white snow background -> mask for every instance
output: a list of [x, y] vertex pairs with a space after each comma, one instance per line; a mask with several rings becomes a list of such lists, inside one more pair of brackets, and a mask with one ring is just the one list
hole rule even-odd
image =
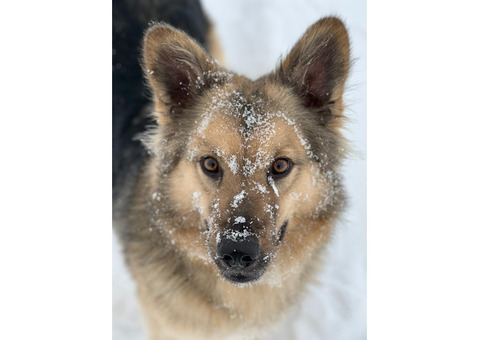
[[[266, 339], [287, 340], [323, 339], [332, 340], [349, 339], [366, 339], [366, 5], [364, 1], [330, 0], [270, 0], [203, 0], [204, 8], [216, 27], [223, 49], [228, 68], [253, 79], [273, 70], [281, 55], [285, 55], [310, 25], [323, 16], [335, 15], [344, 20], [351, 38], [353, 65], [347, 86], [346, 99], [347, 108], [345, 113], [349, 120], [345, 132], [355, 152], [345, 163], [344, 172], [349, 198], [349, 208], [342, 223], [338, 225], [325, 257], [325, 267], [318, 277], [320, 284], [311, 287], [283, 325]], [[135, 285], [125, 267], [118, 242], [114, 235], [113, 240], [113, 340], [147, 339], [135, 294]]]

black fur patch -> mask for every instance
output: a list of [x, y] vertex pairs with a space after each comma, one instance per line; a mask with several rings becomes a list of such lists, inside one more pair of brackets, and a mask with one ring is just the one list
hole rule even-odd
[[113, 45], [112, 56], [113, 78], [113, 127], [112, 131], [113, 147], [113, 196], [116, 197], [122, 185], [138, 172], [138, 168], [147, 155], [145, 149], [140, 142], [134, 140], [135, 136], [147, 129], [147, 125], [152, 123], [144, 109], [150, 102], [141, 67], [139, 61], [141, 57], [141, 44], [144, 32], [151, 21], [164, 22], [181, 29], [198, 41], [207, 50], [207, 33], [209, 24], [198, 0], [182, 0], [172, 1], [160, 0], [156, 1], [142, 0], [138, 1], [128, 0], [113, 0]]
[[278, 237], [278, 242], [281, 242], [285, 234], [288, 223], [288, 221], [287, 221], [283, 223], [280, 229]]

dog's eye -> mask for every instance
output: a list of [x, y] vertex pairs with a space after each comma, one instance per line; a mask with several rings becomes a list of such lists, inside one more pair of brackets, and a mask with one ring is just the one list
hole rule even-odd
[[216, 178], [219, 177], [220, 173], [220, 167], [218, 162], [215, 158], [207, 156], [202, 158], [201, 163], [202, 170], [209, 176]]
[[290, 171], [292, 167], [293, 164], [291, 160], [287, 158], [277, 158], [279, 159], [275, 159], [271, 167], [271, 175], [279, 177], [287, 175]]

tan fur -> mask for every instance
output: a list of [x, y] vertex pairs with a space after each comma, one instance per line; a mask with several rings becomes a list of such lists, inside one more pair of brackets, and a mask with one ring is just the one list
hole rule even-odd
[[226, 65], [227, 67], [222, 47], [221, 48], [220, 40], [213, 24], [209, 21], [207, 35], [207, 43], [209, 47], [209, 51], [211, 56], [221, 65], [225, 67]]
[[[349, 63], [348, 35], [338, 19], [326, 19], [312, 26], [284, 60], [277, 71], [254, 82], [238, 75], [228, 73], [211, 61], [206, 53], [187, 36], [166, 25], [151, 28], [145, 39], [145, 72], [153, 89], [159, 127], [146, 143], [153, 153], [137, 184], [129, 216], [130, 233], [125, 251], [129, 265], [138, 286], [139, 296], [149, 327], [150, 339], [235, 339], [252, 338], [266, 331], [284, 317], [289, 308], [297, 302], [307, 283], [312, 281], [319, 266], [319, 256], [344, 205], [339, 168], [344, 144], [340, 134], [343, 90]], [[214, 260], [217, 249], [217, 240], [227, 231], [231, 219], [240, 216], [252, 217], [253, 228], [258, 235], [261, 251], [271, 258], [265, 273], [254, 283], [237, 285], [223, 278]], [[302, 64], [302, 58], [313, 58], [320, 43], [330, 44], [335, 38], [334, 61], [324, 57], [338, 74], [328, 74], [332, 93], [329, 102], [318, 108], [305, 107], [302, 90], [308, 80], [309, 62]], [[187, 69], [189, 95], [171, 87], [160, 65], [170, 67], [169, 62], [177, 62]], [[289, 157], [295, 165], [288, 176], [273, 183], [268, 179], [267, 170], [275, 157]], [[206, 155], [215, 156], [223, 170], [221, 185], [202, 174], [199, 160]], [[187, 123], [192, 125], [180, 138], [171, 130], [174, 123], [181, 132]], [[281, 225], [288, 220], [287, 230], [282, 240], [278, 242]], [[313, 114], [328, 114], [327, 118], [313, 117]], [[173, 165], [169, 164], [175, 156], [179, 158]], [[177, 118], [188, 113], [188, 119]], [[172, 101], [171, 96], [176, 96], [178, 103]], [[215, 80], [208, 78], [213, 71]]]

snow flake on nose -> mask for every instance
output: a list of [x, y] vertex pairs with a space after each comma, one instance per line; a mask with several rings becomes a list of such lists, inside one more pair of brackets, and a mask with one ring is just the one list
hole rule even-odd
[[268, 191], [265, 185], [262, 184], [255, 181], [253, 181], [254, 187], [256, 189], [257, 193], [263, 194], [267, 194], [268, 192]]
[[229, 229], [227, 229], [223, 232], [223, 236], [227, 239], [229, 239], [235, 242], [239, 241], [246, 238], [250, 236], [258, 236], [257, 234], [245, 229], [241, 231]]
[[236, 208], [238, 208], [239, 205], [243, 200], [246, 194], [245, 190], [242, 190], [239, 194], [235, 195], [234, 198], [233, 202], [231, 203], [231, 207]]
[[246, 222], [246, 218], [242, 216], [237, 216], [239, 217], [235, 217], [233, 225], [234, 224], [235, 226], [235, 224], [239, 224], [244, 223]]

